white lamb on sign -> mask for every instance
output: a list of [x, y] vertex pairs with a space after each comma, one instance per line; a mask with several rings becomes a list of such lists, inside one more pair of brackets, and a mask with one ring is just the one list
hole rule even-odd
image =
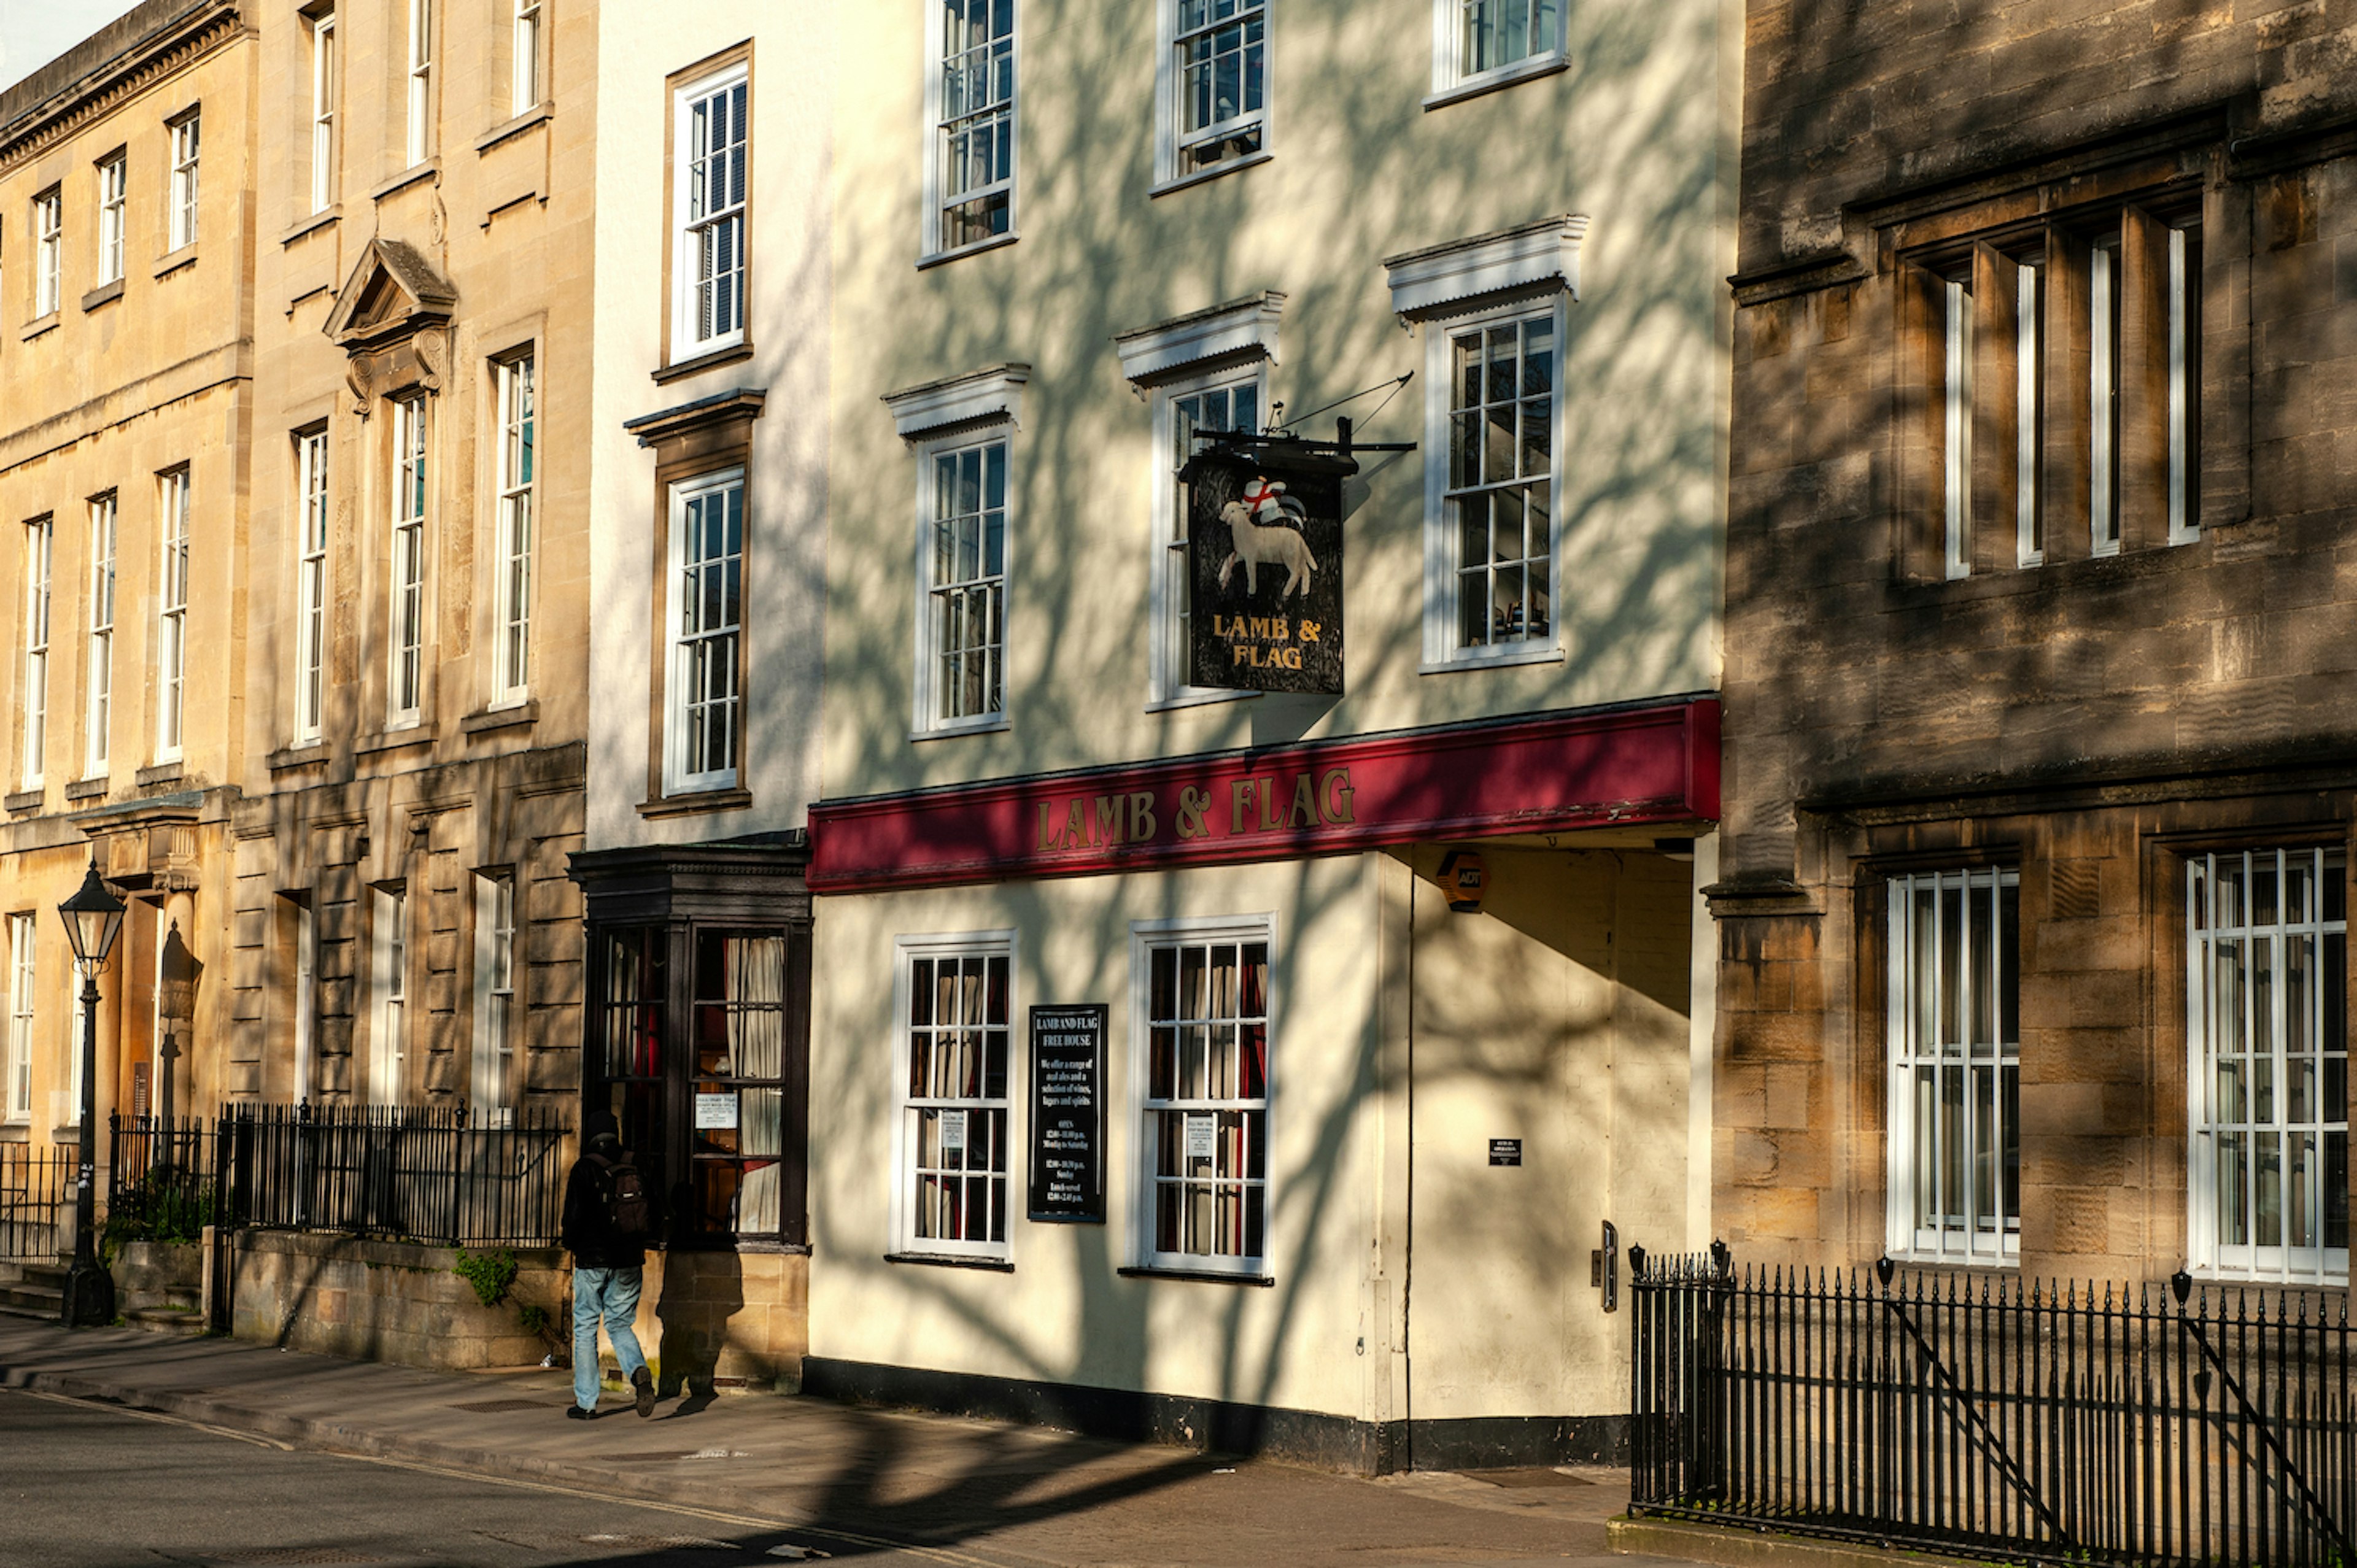
[[1282, 523], [1265, 526], [1254, 520], [1253, 511], [1242, 499], [1226, 503], [1219, 513], [1232, 532], [1232, 552], [1222, 564], [1218, 580], [1222, 589], [1227, 587], [1234, 566], [1240, 560], [1247, 568], [1247, 593], [1257, 594], [1256, 567], [1261, 564], [1284, 566], [1289, 575], [1279, 598], [1297, 594], [1306, 597], [1309, 578], [1317, 565], [1302, 532]]

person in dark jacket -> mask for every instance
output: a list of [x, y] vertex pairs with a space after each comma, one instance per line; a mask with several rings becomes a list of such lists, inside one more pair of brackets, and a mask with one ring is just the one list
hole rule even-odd
[[608, 1173], [626, 1163], [616, 1118], [608, 1112], [592, 1112], [584, 1119], [585, 1149], [569, 1172], [561, 1217], [561, 1240], [573, 1258], [575, 1402], [566, 1412], [571, 1419], [593, 1419], [599, 1392], [598, 1325], [602, 1317], [619, 1366], [634, 1390], [636, 1412], [650, 1417], [655, 1405], [655, 1385], [632, 1326], [643, 1283], [644, 1236], [618, 1234], [610, 1221], [607, 1206]]

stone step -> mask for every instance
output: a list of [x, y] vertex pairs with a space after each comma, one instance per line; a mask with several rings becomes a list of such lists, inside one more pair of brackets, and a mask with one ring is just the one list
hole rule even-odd
[[161, 1308], [140, 1308], [124, 1313], [124, 1319], [128, 1326], [154, 1333], [183, 1337], [202, 1337], [208, 1330], [202, 1317], [193, 1310], [182, 1311]]
[[70, 1272], [70, 1264], [62, 1262], [55, 1263], [27, 1262], [19, 1265], [19, 1283], [32, 1284], [38, 1287], [61, 1291]]
[[0, 1310], [20, 1316], [43, 1317], [53, 1321], [60, 1316], [62, 1309], [62, 1291], [43, 1289], [38, 1286], [20, 1283], [0, 1287]]

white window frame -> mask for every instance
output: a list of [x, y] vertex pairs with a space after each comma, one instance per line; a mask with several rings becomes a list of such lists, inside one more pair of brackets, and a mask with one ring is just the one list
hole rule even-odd
[[2169, 542], [2173, 545], [2197, 542], [2201, 533], [2196, 509], [2197, 476], [2192, 469], [2198, 433], [2194, 426], [2199, 399], [2198, 372], [2201, 318], [2201, 281], [2193, 250], [2196, 229], [2171, 225], [2168, 231], [2167, 281], [2167, 384], [2166, 413]]
[[[2003, 993], [2007, 944], [2018, 955], [2018, 870], [2010, 866], [1932, 869], [1888, 880], [1886, 1048], [1887, 1075], [1887, 1247], [1891, 1257], [1924, 1262], [2016, 1267], [2019, 1257], [2019, 1214], [2006, 1212], [2007, 1141], [2011, 1137], [2018, 1188], [2019, 1064], [2018, 956], [2013, 1040], [2001, 1038], [2007, 1010]], [[1919, 1176], [1927, 1162], [1936, 1181], [1943, 1180], [1941, 1139], [1949, 1129], [1935, 1114], [1926, 1126], [1920, 1103], [1921, 1074], [1933, 1072], [1934, 1092], [1945, 1095], [1948, 1074], [1958, 1075], [1962, 1150], [1953, 1164], [1965, 1190], [1955, 1198], [1957, 1224], [1940, 1214], [1930, 1226], [1917, 1222]], [[1962, 1032], [1979, 1038], [1923, 1043], [1919, 1026], [1928, 1008], [1935, 1036], [1945, 1029], [1947, 1003], [1937, 960], [1945, 936], [1946, 896], [1959, 893], [1963, 926], [1957, 939], [1962, 1014], [1970, 1010], [1981, 961], [1988, 967], [1988, 996], [1995, 1017], [1985, 1033], [1967, 1021]], [[1992, 1196], [1986, 1217], [1975, 1188], [1979, 1174], [1972, 1164], [1983, 1108], [1979, 1083], [1987, 1077], [1991, 1164], [1987, 1177]], [[1918, 933], [1913, 895], [1931, 889], [1934, 925], [1928, 935], [1934, 959], [1930, 976], [1919, 976], [1912, 962]], [[2004, 894], [2012, 891], [2015, 926], [2006, 924]], [[2008, 1125], [2006, 1075], [2011, 1074], [2015, 1107]], [[1945, 1208], [1944, 1195], [1934, 1190], [1933, 1209]]]
[[[740, 467], [719, 470], [672, 485], [669, 499], [668, 598], [665, 696], [665, 794], [679, 794], [737, 788], [745, 748], [745, 572], [751, 524], [746, 470]], [[736, 538], [737, 613], [733, 619], [691, 626], [686, 619], [690, 506], [733, 493], [737, 494], [739, 522]], [[692, 769], [690, 707], [718, 711], [728, 727], [728, 762], [724, 768]], [[726, 695], [697, 699], [694, 682], [697, 643], [718, 644], [726, 649]], [[718, 563], [725, 578], [730, 556], [726, 551], [719, 557], [699, 558], [692, 564], [701, 572]]]
[[328, 429], [322, 427], [295, 434], [296, 552], [296, 709], [291, 738], [299, 746], [318, 740], [323, 733], [328, 591]]
[[1268, 360], [1264, 358], [1219, 370], [1200, 371], [1155, 387], [1153, 394], [1153, 454], [1150, 475], [1150, 620], [1154, 632], [1150, 655], [1148, 711], [1246, 698], [1259, 693], [1192, 685], [1187, 679], [1189, 669], [1184, 609], [1191, 591], [1191, 565], [1184, 531], [1188, 521], [1183, 488], [1175, 477], [1174, 465], [1187, 456], [1180, 451], [1179, 403], [1209, 393], [1251, 388], [1256, 399], [1255, 423], [1265, 424], [1268, 413]]
[[193, 109], [170, 124], [170, 200], [167, 249], [174, 252], [196, 242], [199, 237], [199, 216], [201, 115]]
[[529, 349], [495, 364], [496, 521], [493, 563], [496, 577], [493, 597], [491, 708], [505, 708], [523, 703], [529, 697], [536, 482], [536, 357]]
[[312, 1091], [312, 1066], [317, 1047], [317, 915], [307, 893], [294, 902], [296, 923], [294, 992], [293, 1067], [294, 1098], [299, 1101], [309, 1098]]
[[[2321, 1180], [2331, 1169], [2324, 1146], [2336, 1134], [2347, 1149], [2347, 856], [2342, 845], [2330, 844], [2188, 855], [2187, 875], [2188, 1259], [2190, 1271], [2205, 1276], [2309, 1284], [2346, 1284], [2351, 1250], [2328, 1245], [2329, 1204]], [[2221, 1197], [2221, 1142], [2236, 1135], [2251, 1138], [2244, 1205], [2247, 1240], [2229, 1243], [2221, 1235], [2226, 1220]], [[2229, 1097], [2227, 1074], [2215, 1051], [2215, 1026], [2222, 1004], [2237, 1013], [2241, 1038], [2266, 1049], [2236, 1053], [2249, 1076], [2240, 1083], [2248, 1118], [2221, 1119], [2221, 1106]], [[2301, 1132], [2314, 1136], [2308, 1212], [2316, 1219], [2316, 1245], [2293, 1245], [2285, 1237], [2293, 1219], [2291, 1139]], [[2208, 961], [2222, 940], [2269, 945], [2272, 983], [2258, 983], [2259, 969], [2246, 958], [2238, 986], [2213, 985], [2217, 972]], [[2278, 1240], [2270, 1246], [2257, 1237], [2262, 1142], [2269, 1136], [2285, 1140], [2277, 1145]], [[2319, 1046], [2313, 1053], [2291, 1052], [2293, 986], [2287, 948], [2295, 940], [2312, 945], [2298, 1032]], [[2237, 862], [2245, 874], [2235, 922], [2222, 921], [2218, 872]], [[2253, 874], [2263, 867], [2276, 877], [2275, 920], [2254, 921]], [[2305, 1054], [2315, 1066], [2309, 1116], [2295, 1119], [2294, 1059]], [[2340, 1057], [2344, 1100], [2338, 1122], [2321, 1115], [2330, 1058]], [[2328, 1050], [2326, 992], [2335, 981], [2341, 985], [2342, 1033], [2338, 1052]], [[2282, 894], [2287, 873], [2302, 863], [2310, 886], [2306, 909], [2295, 913]], [[2327, 918], [2326, 879], [2341, 885], [2341, 918]], [[2262, 1030], [2256, 1010], [2263, 993], [2269, 1015]], [[2341, 1201], [2347, 1215], [2345, 1154]], [[2274, 1114], [2257, 1114], [2267, 1101]]]
[[332, 8], [317, 13], [310, 21], [311, 128], [310, 211], [315, 214], [326, 211], [335, 203], [337, 193], [337, 156], [339, 149], [336, 130], [339, 82], [337, 74], [336, 15]]
[[57, 314], [61, 300], [62, 190], [57, 187], [35, 196], [33, 207], [36, 250], [35, 273], [35, 319]]
[[372, 888], [371, 995], [373, 1000], [369, 1080], [369, 1103], [393, 1107], [404, 1100], [406, 1078], [408, 937], [406, 884], [391, 884]]
[[517, 1097], [517, 1049], [522, 1016], [517, 999], [516, 963], [518, 906], [516, 877], [511, 870], [479, 871], [474, 875], [474, 1026], [470, 1078], [471, 1120], [475, 1125], [511, 1126]]
[[99, 218], [97, 285], [102, 287], [124, 278], [128, 154], [119, 151], [100, 161], [96, 166]]
[[[914, 555], [915, 604], [912, 738], [1006, 728], [1008, 725], [1008, 633], [1017, 507], [1015, 427], [1011, 422], [969, 429], [923, 441], [919, 449], [918, 510]], [[951, 718], [941, 717], [940, 629], [935, 621], [938, 599], [956, 587], [969, 593], [991, 582], [993, 575], [983, 573], [952, 585], [937, 584], [933, 575], [936, 526], [947, 520], [938, 515], [940, 460], [973, 450], [981, 452], [986, 488], [988, 448], [999, 447], [1005, 479], [1000, 528], [1001, 546], [1000, 571], [996, 575], [998, 611], [998, 701], [996, 707]], [[982, 541], [987, 540], [987, 521], [982, 522]], [[985, 518], [990, 509], [985, 504], [976, 516]], [[982, 564], [984, 551], [977, 545], [977, 564]]]
[[[1269, 1138], [1278, 1096], [1283, 1032], [1280, 1012], [1282, 958], [1275, 913], [1131, 922], [1131, 1080], [1134, 1086], [1129, 1122], [1134, 1142], [1135, 1258], [1138, 1268], [1162, 1272], [1227, 1274], [1248, 1278], [1267, 1278], [1275, 1233], [1276, 1162], [1269, 1155]], [[1152, 1094], [1152, 957], [1157, 949], [1230, 943], [1265, 943], [1268, 971], [1264, 1015], [1266, 1056], [1262, 1097], [1256, 1101], [1246, 1099], [1155, 1099]], [[1256, 1255], [1160, 1251], [1156, 1246], [1159, 1144], [1153, 1130], [1154, 1119], [1167, 1112], [1218, 1114], [1222, 1106], [1247, 1112], [1256, 1110], [1262, 1118], [1262, 1251]], [[1254, 1178], [1238, 1177], [1248, 1187]]]
[[29, 1122], [31, 1114], [31, 1075], [37, 1018], [38, 923], [35, 913], [24, 912], [7, 916], [9, 978], [7, 1031], [5, 1079], [0, 1079], [0, 1091], [5, 1091], [5, 1104], [0, 1104], [0, 1120], [15, 1125]]
[[156, 670], [157, 722], [155, 752], [157, 762], [178, 759], [183, 755], [191, 510], [191, 468], [185, 464], [159, 476], [159, 539]]
[[2118, 506], [2120, 275], [2123, 246], [2117, 232], [2093, 243], [2089, 257], [2090, 319], [2090, 503], [2091, 553], [2097, 557], [2118, 554], [2122, 547], [2122, 527]]
[[[673, 306], [671, 358], [683, 360], [740, 345], [747, 339], [748, 299], [752, 138], [750, 133], [749, 62], [740, 60], [674, 91], [673, 140]], [[725, 156], [734, 147], [739, 177], [723, 193], [734, 199], [699, 214], [695, 206], [701, 185], [697, 171], [714, 156]], [[716, 154], [704, 153], [698, 139], [699, 111], [716, 99], [731, 103], [739, 137]], [[711, 236], [734, 235], [734, 263], [705, 276], [704, 266]], [[734, 313], [724, 328], [713, 320], [724, 302]]]
[[511, 115], [520, 116], [537, 107], [544, 96], [541, 86], [541, 48], [543, 0], [515, 0], [511, 38]]
[[116, 493], [109, 491], [90, 500], [88, 607], [89, 624], [85, 669], [85, 778], [102, 777], [108, 771], [113, 713], [113, 647], [116, 605], [119, 508]]
[[[1432, 96], [1426, 101], [1427, 107], [1525, 78], [1564, 70], [1567, 59], [1565, 44], [1569, 0], [1434, 0]], [[1467, 57], [1466, 30], [1469, 12], [1476, 5], [1521, 5], [1528, 14], [1552, 4], [1555, 16], [1555, 36], [1550, 47], [1531, 50], [1512, 60], [1476, 70]]]
[[1943, 364], [1944, 575], [1952, 580], [1970, 575], [1972, 556], [1975, 301], [1968, 280], [1951, 277], [1940, 281], [1943, 305]]
[[[895, 939], [894, 1082], [895, 1111], [892, 1130], [891, 1233], [896, 1254], [1011, 1262], [1016, 1221], [1023, 1216], [1028, 1171], [1020, 1153], [1026, 1149], [1018, 1084], [1027, 1082], [1017, 931], [1009, 929], [964, 933], [906, 935]], [[915, 963], [945, 960], [1003, 961], [1006, 967], [1006, 1079], [1000, 1097], [914, 1096], [910, 1091], [915, 1026], [912, 1021]], [[921, 1146], [919, 1129], [924, 1115], [947, 1110], [964, 1112], [967, 1124], [966, 1150], [971, 1150], [974, 1112], [1000, 1117], [1002, 1170], [996, 1173], [1004, 1221], [1002, 1239], [997, 1240], [917, 1236], [920, 1206], [916, 1199]]]
[[2017, 564], [2027, 569], [2043, 564], [2045, 557], [2040, 470], [2045, 431], [2044, 377], [2045, 318], [2048, 274], [2043, 257], [2017, 260], [2015, 366], [2016, 432], [2016, 506]]
[[425, 394], [418, 392], [391, 401], [392, 478], [387, 563], [388, 727], [406, 727], [421, 722], [425, 683], [427, 518], [432, 509], [429, 419]]
[[[1567, 292], [1490, 308], [1435, 317], [1425, 322], [1426, 397], [1424, 671], [1429, 672], [1563, 660], [1566, 645], [1563, 565], [1566, 419], [1565, 352], [1572, 295]], [[1555, 349], [1550, 441], [1549, 576], [1550, 624], [1546, 636], [1471, 648], [1458, 646], [1459, 594], [1457, 527], [1449, 500], [1454, 413], [1451, 356], [1454, 338], [1464, 332], [1543, 317], [1553, 322]]]
[[27, 791], [41, 789], [46, 772], [46, 725], [53, 603], [54, 516], [42, 516], [25, 524], [24, 575], [26, 586], [24, 630], [25, 686], [21, 698], [23, 787]]
[[[1184, 0], [1155, 0], [1157, 36], [1157, 118], [1155, 191], [1176, 188], [1266, 161], [1272, 156], [1270, 84], [1274, 81], [1272, 0], [1216, 0], [1236, 13], [1182, 31]], [[1259, 20], [1261, 106], [1189, 133], [1185, 128], [1187, 74], [1181, 53], [1188, 38], [1241, 25], [1253, 16]], [[1192, 169], [1184, 166], [1189, 147], [1249, 134], [1258, 137], [1254, 149]]]
[[414, 167], [425, 162], [435, 153], [433, 86], [436, 29], [435, 0], [408, 0], [406, 94], [406, 166]]
[[[988, 0], [1008, 5], [1014, 16], [1006, 34], [1008, 88], [1002, 105], [994, 105], [990, 117], [1006, 122], [1007, 143], [1006, 171], [1002, 177], [953, 194], [950, 190], [947, 145], [952, 118], [979, 125], [983, 114], [950, 115], [945, 78], [952, 53], [950, 4], [984, 4], [983, 0], [922, 0], [928, 13], [923, 91], [925, 149], [922, 166], [923, 203], [920, 248], [920, 264], [1013, 242], [1019, 234], [1020, 111], [1022, 59], [1020, 0]], [[1003, 231], [952, 244], [946, 221], [949, 206], [984, 201], [1003, 192], [1007, 220]], [[974, 49], [956, 50], [961, 56], [998, 49], [996, 37]]]

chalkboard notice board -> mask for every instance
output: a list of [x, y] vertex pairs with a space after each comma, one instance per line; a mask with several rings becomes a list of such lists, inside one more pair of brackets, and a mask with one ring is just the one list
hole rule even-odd
[[1099, 1004], [1031, 1007], [1029, 1011], [1032, 1080], [1028, 1216], [1033, 1221], [1058, 1223], [1103, 1223], [1105, 1219], [1103, 1165], [1104, 1118], [1103, 1099], [1107, 1006]]

